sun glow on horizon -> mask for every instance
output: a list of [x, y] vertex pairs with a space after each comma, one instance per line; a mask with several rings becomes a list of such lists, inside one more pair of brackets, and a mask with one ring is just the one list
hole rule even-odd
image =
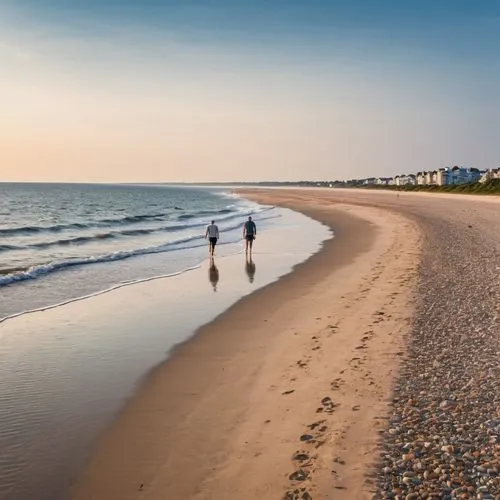
[[[65, 18], [65, 23], [36, 20], [36, 11], [11, 5], [7, 10], [0, 40], [0, 64], [4, 71], [0, 80], [1, 117], [0, 180], [29, 180], [125, 182], [328, 179], [391, 174], [458, 162], [483, 168], [496, 165], [497, 124], [500, 110], [496, 94], [500, 68], [477, 58], [447, 59], [405, 39], [400, 46], [378, 33], [376, 24], [361, 38], [354, 22], [335, 30], [316, 21], [316, 31], [308, 24], [284, 25], [274, 39], [272, 31], [249, 24], [247, 32], [228, 28], [218, 37], [216, 31], [197, 24], [175, 28], [152, 23], [117, 23], [98, 10], [92, 18]], [[65, 13], [63, 0], [51, 14], [59, 22]], [[263, 20], [271, 13], [258, 11]]]

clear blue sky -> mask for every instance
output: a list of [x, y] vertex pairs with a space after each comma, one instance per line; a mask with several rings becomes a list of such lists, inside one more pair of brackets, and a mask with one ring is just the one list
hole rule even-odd
[[328, 179], [393, 174], [459, 163], [482, 168], [498, 166], [500, 137], [500, 2], [451, 0], [395, 1], [295, 1], [291, 0], [219, 1], [17, 0], [0, 5], [0, 65], [5, 70], [0, 80], [5, 112], [0, 120], [0, 132], [8, 134], [9, 146], [0, 156], [8, 180], [24, 175], [32, 179], [87, 180], [175, 180]]

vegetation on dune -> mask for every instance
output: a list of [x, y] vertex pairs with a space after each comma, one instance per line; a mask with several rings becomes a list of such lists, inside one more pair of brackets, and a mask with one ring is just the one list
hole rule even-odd
[[471, 194], [481, 194], [500, 195], [500, 179], [493, 179], [483, 183], [478, 182], [474, 183], [451, 185], [445, 185], [441, 186], [437, 185], [415, 185], [393, 186], [384, 186], [372, 185], [362, 186], [363, 188], [372, 189], [379, 189], [399, 191], [413, 191], [450, 193]]

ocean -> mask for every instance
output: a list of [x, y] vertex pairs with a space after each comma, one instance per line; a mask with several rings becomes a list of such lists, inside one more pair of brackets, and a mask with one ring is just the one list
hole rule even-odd
[[[246, 295], [277, 280], [319, 250], [331, 233], [327, 227], [297, 212], [271, 206], [262, 206], [229, 193], [228, 189], [155, 185], [0, 184], [0, 499], [64, 500], [99, 437], [157, 365], [167, 362], [177, 346], [189, 340], [201, 326], [207, 324]], [[244, 256], [241, 226], [250, 214], [259, 228], [252, 260]], [[219, 226], [221, 236], [214, 261], [209, 262], [205, 226], [213, 219]]]
[[196, 267], [206, 258], [205, 226], [213, 219], [219, 225], [221, 236], [217, 254], [224, 255], [241, 251], [241, 227], [247, 216], [254, 215], [262, 231], [269, 230], [283, 217], [280, 211], [272, 207], [263, 207], [239, 198], [219, 189], [147, 185], [20, 184], [0, 184], [0, 319], [27, 311], [46, 307], [122, 285], [157, 276], [173, 275]]

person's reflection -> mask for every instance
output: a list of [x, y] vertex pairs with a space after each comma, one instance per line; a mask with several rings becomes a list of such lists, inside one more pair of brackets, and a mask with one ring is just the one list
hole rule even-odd
[[218, 269], [215, 264], [215, 262], [213, 258], [210, 259], [209, 272], [209, 280], [212, 285], [214, 292], [218, 291], [217, 290], [217, 284], [219, 280], [219, 273]]
[[247, 254], [246, 258], [246, 262], [245, 269], [247, 275], [250, 282], [251, 283], [253, 283], [256, 270], [256, 267], [254, 262], [253, 262], [251, 254]]

